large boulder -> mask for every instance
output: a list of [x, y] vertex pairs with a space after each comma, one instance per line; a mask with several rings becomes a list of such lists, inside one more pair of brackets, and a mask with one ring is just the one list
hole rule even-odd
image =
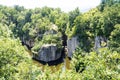
[[37, 55], [33, 55], [34, 58], [41, 61], [47, 62], [54, 61], [60, 58], [61, 56], [61, 50], [57, 48], [59, 47], [56, 46], [56, 44], [46, 44], [42, 46], [38, 52]]
[[68, 57], [70, 57], [71, 58], [73, 54], [73, 53], [79, 44], [78, 39], [77, 41], [77, 37], [72, 37], [72, 38], [67, 40], [67, 44], [68, 52]]

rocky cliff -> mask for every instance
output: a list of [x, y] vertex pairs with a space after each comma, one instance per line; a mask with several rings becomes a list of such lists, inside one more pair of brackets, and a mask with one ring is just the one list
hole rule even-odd
[[108, 40], [104, 37], [100, 36], [96, 36], [95, 38], [95, 42], [94, 49], [97, 51], [99, 48], [106, 47], [108, 46], [107, 41]]
[[77, 37], [72, 37], [72, 38], [67, 40], [67, 44], [68, 52], [68, 57], [70, 57], [71, 58], [73, 54], [73, 53], [79, 44], [78, 39], [77, 41]]
[[60, 58], [61, 56], [61, 50], [59, 49], [58, 48], [55, 44], [46, 44], [42, 46], [38, 52], [37, 55], [33, 55], [34, 58], [41, 61], [47, 62], [56, 60]]

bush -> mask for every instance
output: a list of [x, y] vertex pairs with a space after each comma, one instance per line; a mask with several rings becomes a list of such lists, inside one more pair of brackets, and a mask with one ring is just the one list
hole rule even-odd
[[34, 80], [31, 78], [35, 78], [33, 79], [37, 78], [38, 72], [40, 72], [40, 70], [38, 70], [38, 68], [32, 65], [31, 59], [29, 55], [25, 50], [23, 46], [21, 45], [20, 41], [16, 39], [14, 40], [10, 38], [4, 38], [0, 39], [0, 80], [19, 80], [17, 79], [22, 80], [32, 80], [30, 79]]
[[85, 54], [79, 50], [76, 51], [73, 59], [73, 63], [74, 63], [73, 65], [75, 66], [75, 70], [78, 72], [82, 72], [79, 74], [82, 76], [82, 80], [90, 79], [95, 80], [112, 80], [110, 79], [114, 80], [112, 79], [117, 80], [118, 78], [118, 80], [120, 79], [119, 75], [120, 77], [120, 53], [118, 53], [115, 51], [112, 52], [112, 51], [106, 48], [102, 48], [99, 50], [99, 54], [98, 54], [95, 52], [90, 52], [89, 54]]

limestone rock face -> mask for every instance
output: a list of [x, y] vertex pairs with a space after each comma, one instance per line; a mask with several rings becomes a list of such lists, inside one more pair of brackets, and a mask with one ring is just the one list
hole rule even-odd
[[101, 39], [100, 38], [102, 37], [96, 36], [95, 39], [95, 43], [94, 47], [96, 51], [98, 48], [101, 48], [101, 44], [99, 43], [101, 43]]
[[78, 39], [77, 41], [77, 37], [72, 37], [72, 38], [67, 40], [67, 44], [68, 52], [68, 57], [72, 57], [73, 53], [79, 44]]
[[108, 40], [104, 37], [100, 36], [96, 36], [95, 38], [95, 42], [94, 49], [97, 50], [100, 48], [105, 47], [107, 47], [108, 46], [107, 41]]
[[57, 46], [54, 44], [45, 44], [45, 46], [44, 44], [38, 52], [37, 56], [34, 56], [34, 58], [36, 58], [38, 60], [46, 62], [53, 61], [59, 59], [61, 57], [61, 53], [60, 50], [58, 50]]
[[25, 37], [25, 36], [21, 37], [20, 39], [22, 43], [22, 45], [24, 45], [30, 50], [34, 45], [34, 39], [30, 39], [26, 40]]

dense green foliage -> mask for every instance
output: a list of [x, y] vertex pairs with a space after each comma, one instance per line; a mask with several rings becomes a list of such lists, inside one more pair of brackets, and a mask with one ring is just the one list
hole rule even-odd
[[44, 72], [43, 71], [42, 76], [44, 74], [44, 78], [43, 76], [40, 77], [40, 79], [47, 80], [45, 79], [50, 80], [57, 80], [55, 79], [60, 80], [119, 80], [120, 78], [120, 53], [118, 53], [115, 51], [112, 52], [112, 51], [106, 48], [103, 48], [99, 50], [99, 54], [98, 54], [95, 52], [85, 53], [87, 52], [82, 52], [81, 49], [77, 49], [74, 55], [74, 57], [71, 63], [72, 63], [71, 66], [72, 66], [71, 70], [67, 70], [66, 72], [62, 71], [61, 70], [54, 73], [53, 73], [48, 69]]
[[[102, 0], [101, 4], [98, 6], [85, 13], [81, 13], [78, 8], [68, 13], [62, 12], [59, 8], [55, 8], [57, 9], [47, 7], [31, 9], [26, 9], [23, 7], [17, 6], [17, 5], [13, 7], [0, 6], [0, 80], [119, 80], [120, 78], [120, 23], [120, 0]], [[65, 33], [68, 37], [68, 39], [72, 38], [73, 36], [77, 36], [80, 44], [74, 53], [71, 63], [71, 70], [65, 71], [65, 72], [60, 70], [53, 73], [46, 67], [47, 69], [43, 72], [41, 71], [39, 67], [35, 66], [32, 62], [31, 58], [23, 45], [25, 45], [33, 51], [38, 52], [38, 51], [44, 43], [45, 44], [56, 44], [60, 49], [62, 46], [62, 42], [61, 38]], [[95, 42], [94, 40], [96, 36], [101, 36], [106, 38], [107, 40], [108, 47], [98, 49], [98, 53], [94, 51], [94, 46]]]
[[0, 80], [27, 80], [36, 79], [39, 74], [38, 73], [42, 72], [38, 69], [40, 68], [38, 68], [32, 64], [32, 61], [30, 56], [26, 50], [25, 51], [25, 47], [23, 47], [20, 40], [18, 39], [14, 39], [12, 32], [10, 29], [8, 29], [7, 25], [4, 25], [0, 24], [0, 33], [1, 31], [0, 36]]
[[[94, 38], [97, 36], [101, 36], [105, 37], [109, 40], [111, 41], [109, 42], [114, 42], [114, 40], [117, 39], [118, 41], [119, 39], [114, 30], [115, 30], [116, 27], [115, 26], [119, 24], [120, 24], [120, 19], [119, 21], [120, 15], [120, 8], [119, 10], [120, 6], [119, 3], [115, 3], [115, 4], [108, 7], [107, 5], [102, 12], [101, 10], [100, 12], [99, 7], [101, 6], [99, 6], [96, 8], [90, 10], [90, 11], [79, 16], [75, 19], [75, 22], [74, 27], [75, 25], [77, 29], [76, 30], [76, 35], [80, 36], [79, 37], [80, 43], [81, 48], [86, 51], [91, 51], [94, 45]], [[115, 36], [111, 34], [115, 34], [116, 35], [115, 39], [111, 39], [110, 38], [111, 35], [111, 38], [113, 38], [112, 36], [113, 36]], [[119, 48], [118, 47], [118, 46], [114, 46], [115, 47]], [[113, 45], [114, 43], [110, 45], [113, 46]], [[119, 34], [119, 29], [118, 32]]]
[[73, 63], [75, 63], [75, 70], [78, 72], [83, 73], [81, 74], [82, 76], [81, 78], [84, 80], [84, 79], [87, 80], [85, 79], [100, 80], [119, 80], [120, 78], [120, 53], [118, 53], [115, 51], [112, 52], [112, 51], [106, 48], [102, 48], [99, 50], [99, 54], [95, 53], [97, 52], [84, 53], [86, 52], [81, 52], [81, 50], [76, 51], [76, 54], [74, 56]]
[[40, 74], [39, 68], [35, 67], [37, 66], [32, 65], [31, 59], [29, 55], [25, 50], [23, 46], [21, 45], [20, 41], [16, 39], [7, 38], [4, 38], [0, 39], [0, 80], [29, 80], [33, 78], [33, 79], [37, 78], [38, 74], [38, 71]]
[[112, 32], [110, 37], [111, 41], [110, 44], [113, 50], [118, 50], [116, 51], [120, 52], [120, 44], [117, 43], [120, 43], [120, 41], [119, 37], [116, 36], [120, 36], [120, 24], [117, 24], [113, 27], [115, 28]]

